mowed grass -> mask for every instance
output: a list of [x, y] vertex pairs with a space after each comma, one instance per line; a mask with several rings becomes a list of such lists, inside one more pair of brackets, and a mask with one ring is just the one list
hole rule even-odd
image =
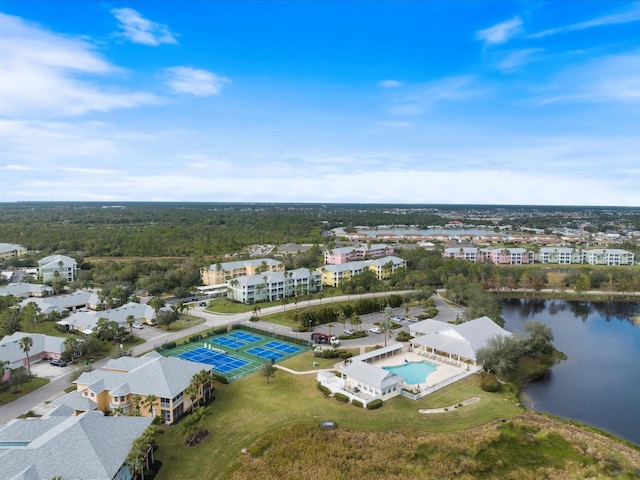
[[49, 379], [37, 377], [34, 376], [27, 382], [23, 384], [18, 387], [17, 393], [12, 385], [9, 390], [0, 393], [0, 405], [6, 404], [16, 400], [49, 383], [50, 381]]
[[[249, 448], [252, 444], [265, 435], [291, 425], [318, 425], [321, 420], [336, 421], [340, 427], [364, 431], [384, 431], [407, 430], [434, 432], [448, 432], [476, 427], [497, 418], [507, 418], [522, 412], [512, 392], [489, 393], [479, 390], [479, 377], [472, 376], [416, 402], [400, 397], [388, 401], [381, 409], [370, 411], [326, 397], [318, 389], [315, 375], [297, 375], [278, 371], [267, 386], [264, 376], [258, 373], [226, 385], [217, 385], [217, 399], [208, 408], [209, 413], [206, 422], [209, 435], [199, 447], [186, 447], [180, 429], [180, 424], [166, 427], [163, 434], [158, 436], [157, 458], [164, 463], [158, 476], [159, 480], [181, 478], [216, 479], [229, 464], [240, 456], [242, 448]], [[479, 402], [448, 412], [437, 414], [420, 414], [418, 409], [449, 406], [474, 396], [482, 397]]]

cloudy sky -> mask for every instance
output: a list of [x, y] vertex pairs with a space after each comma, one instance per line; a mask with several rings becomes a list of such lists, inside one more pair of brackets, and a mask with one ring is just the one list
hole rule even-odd
[[608, 1], [300, 1], [145, 1], [117, 2], [0, 0], [0, 201], [194, 201], [447, 203], [640, 206], [640, 2]]

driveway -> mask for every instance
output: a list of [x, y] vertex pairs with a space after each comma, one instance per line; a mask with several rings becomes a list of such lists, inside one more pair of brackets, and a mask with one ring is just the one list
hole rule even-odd
[[77, 365], [68, 365], [65, 367], [51, 366], [47, 360], [44, 360], [36, 363], [32, 363], [30, 367], [32, 374], [38, 377], [42, 378], [46, 378], [52, 380], [59, 378], [73, 371], [77, 368]]

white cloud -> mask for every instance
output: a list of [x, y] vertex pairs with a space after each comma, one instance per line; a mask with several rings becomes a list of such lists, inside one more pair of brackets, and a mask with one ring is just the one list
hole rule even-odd
[[567, 32], [576, 31], [603, 26], [620, 24], [640, 21], [640, 3], [637, 2], [632, 5], [630, 9], [624, 12], [615, 14], [602, 16], [588, 21], [567, 25], [534, 33], [529, 35], [529, 38], [539, 38]]
[[412, 122], [400, 121], [379, 121], [378, 124], [382, 126], [394, 128], [406, 128], [410, 127], [414, 125]]
[[389, 112], [393, 115], [418, 115], [433, 107], [437, 103], [441, 102], [462, 101], [481, 94], [481, 90], [477, 85], [477, 81], [476, 77], [463, 75], [443, 78], [404, 89], [402, 95], [396, 97], [394, 105], [389, 108]]
[[399, 80], [395, 80], [387, 79], [389, 80], [384, 80], [379, 83], [379, 86], [383, 88], [398, 88], [402, 86], [403, 86], [403, 82], [397, 81]]
[[534, 101], [539, 104], [562, 103], [627, 103], [640, 101], [640, 53], [628, 53], [630, 54], [613, 55], [586, 62], [579, 66], [567, 69], [559, 73], [546, 84], [539, 89]]
[[476, 38], [485, 42], [485, 44], [490, 45], [503, 44], [521, 32], [522, 21], [518, 16], [511, 19], [479, 31], [476, 34]]
[[129, 8], [121, 8], [119, 9], [112, 9], [111, 12], [119, 22], [118, 26], [122, 29], [121, 36], [135, 43], [151, 46], [158, 46], [163, 43], [174, 44], [178, 43], [174, 35], [167, 26], [156, 23], [143, 17], [136, 10]]
[[523, 49], [507, 53], [497, 64], [498, 69], [505, 73], [513, 73], [525, 65], [536, 61], [540, 56], [539, 54], [544, 51], [541, 49], [529, 48], [531, 49]]
[[120, 73], [120, 69], [111, 64], [96, 52], [95, 46], [84, 40], [52, 33], [37, 25], [28, 23], [18, 17], [0, 14], [0, 114], [30, 117], [41, 115], [61, 116], [80, 115], [95, 111], [104, 112], [120, 108], [129, 108], [159, 102], [155, 96], [146, 92], [133, 92], [98, 86], [86, 78], [101, 78], [109, 74]]
[[195, 96], [205, 96], [216, 95], [220, 93], [224, 84], [231, 81], [227, 78], [203, 69], [198, 69], [190, 67], [177, 66], [168, 68], [165, 70], [168, 76], [167, 84], [174, 93], [183, 94], [191, 94]]

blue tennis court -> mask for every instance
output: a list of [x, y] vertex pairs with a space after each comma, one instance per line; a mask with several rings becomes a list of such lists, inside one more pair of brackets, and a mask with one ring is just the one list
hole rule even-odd
[[246, 351], [247, 353], [263, 358], [271, 360], [278, 360], [286, 356], [285, 354], [274, 351], [266, 348], [260, 347], [255, 347]]
[[288, 355], [296, 353], [302, 350], [302, 348], [277, 341], [272, 341], [263, 345], [264, 347], [282, 352]]
[[199, 348], [197, 349], [179, 354], [178, 356], [187, 360], [204, 363], [212, 365], [214, 370], [221, 373], [227, 373], [247, 365], [251, 362], [237, 358], [227, 354], [224, 354], [203, 348]]
[[222, 337], [215, 338], [211, 340], [214, 343], [227, 347], [234, 349], [236, 349], [242, 347], [246, 345], [246, 344], [247, 343], [224, 336]]
[[262, 340], [263, 339], [262, 337], [245, 332], [241, 331], [234, 331], [236, 332], [229, 333], [228, 336], [242, 341], [247, 343], [251, 343]]

